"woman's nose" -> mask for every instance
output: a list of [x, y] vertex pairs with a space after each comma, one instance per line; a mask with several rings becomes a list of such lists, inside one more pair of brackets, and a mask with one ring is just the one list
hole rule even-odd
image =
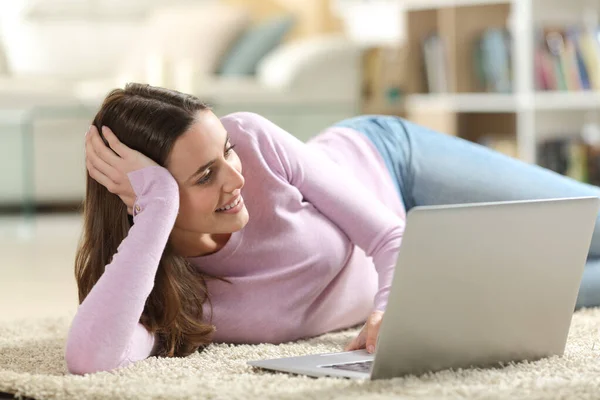
[[241, 189], [245, 183], [245, 179], [239, 170], [233, 165], [229, 164], [228, 171], [227, 179], [224, 185], [224, 190], [229, 193], [233, 192], [237, 189]]

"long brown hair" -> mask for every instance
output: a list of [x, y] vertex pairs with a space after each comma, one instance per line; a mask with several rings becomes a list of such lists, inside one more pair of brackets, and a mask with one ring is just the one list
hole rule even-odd
[[[207, 105], [194, 96], [143, 84], [130, 83], [123, 89], [115, 89], [108, 94], [93, 122], [100, 132], [101, 126], [108, 126], [125, 145], [144, 154], [163, 167], [175, 142], [193, 123], [199, 111], [208, 109]], [[149, 332], [158, 334], [159, 345], [157, 355], [167, 357], [184, 357], [209, 344], [214, 330], [213, 326], [203, 322], [203, 303], [210, 300], [205, 282], [210, 277], [193, 268], [185, 258], [175, 254], [169, 240], [160, 260], [153, 289], [146, 302], [140, 321]], [[80, 304], [84, 300], [101, 276], [133, 224], [133, 218], [128, 214], [126, 206], [117, 195], [113, 194], [87, 174], [86, 195], [83, 204], [83, 214], [84, 222], [82, 235], [75, 261], [75, 272]]]

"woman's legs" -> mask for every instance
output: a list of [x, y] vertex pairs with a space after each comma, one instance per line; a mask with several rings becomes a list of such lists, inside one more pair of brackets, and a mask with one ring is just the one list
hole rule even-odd
[[[399, 120], [403, 128], [397, 127], [395, 133], [406, 137], [398, 143], [405, 148], [402, 152], [409, 155], [408, 160], [400, 160], [404, 183], [403, 187], [405, 204], [408, 208], [418, 205], [431, 205], [479, 202], [591, 196], [600, 197], [600, 188], [577, 181], [536, 165], [530, 165], [469, 141], [436, 132], [408, 122]], [[600, 256], [600, 219], [598, 217], [590, 251], [590, 256]]]
[[[402, 120], [405, 129], [399, 133], [405, 136], [403, 142], [410, 157], [409, 162], [404, 164], [405, 186], [406, 196], [405, 202], [408, 206], [476, 202], [590, 196], [600, 197], [600, 188], [580, 182], [540, 167], [522, 162], [471, 142], [435, 132]], [[576, 307], [600, 306], [600, 218], [597, 218], [590, 248], [589, 258], [583, 276]]]
[[[540, 167], [522, 162], [466, 140], [439, 133], [396, 117], [366, 116], [343, 122], [339, 125], [353, 127], [367, 135], [382, 152], [388, 168], [392, 165], [394, 176], [400, 189], [402, 199], [407, 211], [414, 206], [552, 198], [588, 196], [600, 196], [600, 188], [582, 183]], [[598, 217], [590, 249], [590, 258], [585, 270], [577, 306], [600, 306], [600, 219]]]

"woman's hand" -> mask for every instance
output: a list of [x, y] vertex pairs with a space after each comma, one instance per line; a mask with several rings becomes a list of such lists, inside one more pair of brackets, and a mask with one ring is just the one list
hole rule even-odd
[[369, 353], [374, 353], [376, 346], [379, 331], [384, 313], [385, 312], [376, 310], [372, 312], [367, 321], [360, 332], [358, 336], [354, 339], [345, 347], [344, 351], [352, 351], [366, 348]]
[[133, 207], [136, 197], [127, 174], [134, 171], [150, 166], [157, 166], [158, 164], [138, 151], [133, 150], [121, 143], [111, 130], [105, 126], [102, 127], [102, 132], [110, 147], [106, 146], [101, 137], [96, 127], [92, 125], [86, 134], [85, 145], [86, 161], [86, 165], [89, 175], [95, 180], [105, 187], [110, 192], [119, 196], [126, 206], [129, 214], [133, 216]]

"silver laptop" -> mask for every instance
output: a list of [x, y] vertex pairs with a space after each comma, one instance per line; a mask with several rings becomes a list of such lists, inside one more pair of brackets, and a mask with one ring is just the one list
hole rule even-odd
[[383, 379], [412, 374], [416, 375], [447, 369], [502, 366], [507, 363], [563, 354], [581, 280], [599, 208], [600, 199], [593, 197], [580, 198], [484, 203], [442, 206], [424, 206], [412, 208], [409, 212], [386, 311], [380, 330], [375, 354], [368, 354], [365, 350], [253, 361], [247, 363], [253, 366], [276, 371], [320, 377], [325, 376], [352, 378]]

